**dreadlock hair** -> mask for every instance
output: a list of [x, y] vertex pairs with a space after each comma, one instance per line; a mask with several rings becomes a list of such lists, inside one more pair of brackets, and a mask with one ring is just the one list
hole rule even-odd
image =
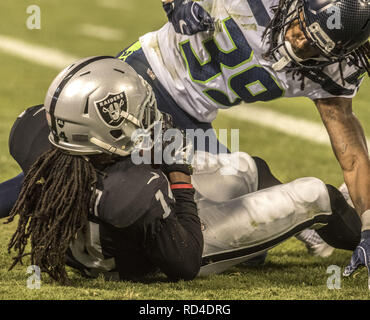
[[[290, 0], [280, 0], [278, 5], [271, 8], [275, 13], [273, 18], [268, 25], [265, 30], [263, 34], [263, 40], [267, 40], [269, 47], [268, 51], [264, 54], [265, 58], [271, 57], [275, 48], [277, 47], [278, 43], [278, 35], [284, 26], [284, 19], [288, 14], [290, 6], [293, 2]], [[370, 57], [370, 42], [368, 41], [357, 49], [348, 55], [348, 59], [360, 69], [364, 69], [370, 77], [370, 65], [369, 61]], [[304, 90], [304, 76], [303, 72], [298, 69], [293, 71], [292, 74], [293, 80], [296, 74], [300, 75], [300, 79], [298, 79], [302, 81], [301, 89]], [[347, 58], [344, 58], [338, 61], [341, 74], [342, 82], [344, 83], [343, 71], [341, 62]]]
[[370, 61], [369, 63], [370, 55], [370, 43], [369, 39], [366, 43], [361, 46], [352, 54], [351, 53], [351, 58], [353, 59], [355, 64], [359, 67], [360, 67], [360, 63], [370, 77]]
[[264, 41], [267, 37], [268, 38], [267, 40], [269, 44], [269, 48], [264, 57], [268, 57], [272, 55], [274, 49], [276, 48], [277, 44], [277, 37], [282, 28], [284, 19], [286, 14], [287, 14], [287, 11], [285, 6], [286, 0], [280, 0], [278, 5], [271, 8], [274, 13], [274, 16], [269, 23], [264, 31], [262, 37]]
[[[22, 261], [23, 257], [30, 255], [32, 264], [39, 266], [40, 270], [49, 274], [52, 279], [65, 283], [67, 279], [67, 274], [65, 269], [66, 257], [66, 252], [70, 244], [76, 237], [77, 233], [86, 231], [89, 212], [95, 202], [96, 194], [97, 173], [92, 164], [81, 156], [70, 155], [56, 148], [48, 151], [41, 155], [31, 168], [25, 178], [20, 195], [11, 213], [7, 223], [12, 222], [16, 216], [20, 215], [18, 226], [9, 243], [8, 248], [9, 254], [13, 248], [18, 254], [9, 270]], [[31, 241], [31, 253], [24, 253], [29, 237]]]

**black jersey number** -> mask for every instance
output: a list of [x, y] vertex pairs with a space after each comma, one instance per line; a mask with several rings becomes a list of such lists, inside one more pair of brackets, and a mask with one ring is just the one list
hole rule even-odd
[[165, 200], [164, 196], [161, 190], [160, 189], [156, 192], [155, 196], [157, 201], [159, 201], [164, 211], [163, 218], [164, 219], [165, 219], [169, 216], [171, 212], [171, 208], [170, 208]]

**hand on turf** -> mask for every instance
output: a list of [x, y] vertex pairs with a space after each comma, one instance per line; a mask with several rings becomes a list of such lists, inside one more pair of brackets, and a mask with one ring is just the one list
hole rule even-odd
[[203, 9], [200, 5], [192, 1], [184, 0], [175, 0], [172, 2], [162, 4], [166, 12], [168, 19], [172, 24], [176, 32], [187, 35], [191, 35], [195, 34], [199, 32], [210, 31], [214, 31], [214, 22], [212, 18], [207, 11]]
[[361, 241], [360, 243], [355, 250], [352, 256], [350, 263], [345, 269], [342, 275], [347, 277], [353, 274], [360, 266], [364, 266], [367, 267], [368, 273], [368, 286], [370, 291], [370, 230], [367, 230], [361, 233]]

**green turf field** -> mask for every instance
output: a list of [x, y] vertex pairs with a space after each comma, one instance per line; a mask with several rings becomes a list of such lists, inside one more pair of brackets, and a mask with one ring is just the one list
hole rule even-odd
[[[102, 280], [84, 280], [71, 271], [70, 275], [73, 284], [63, 287], [51, 282], [47, 277], [43, 278], [41, 290], [31, 290], [26, 287], [28, 261], [9, 272], [7, 270], [12, 261], [5, 248], [16, 225], [5, 225], [0, 222], [0, 299], [211, 299], [366, 299], [370, 298], [365, 270], [359, 271], [353, 279], [342, 279], [340, 290], [329, 290], [326, 283], [329, 276], [326, 272], [329, 265], [337, 265], [343, 269], [351, 257], [351, 253], [338, 250], [328, 259], [315, 258], [308, 255], [302, 243], [292, 239], [271, 250], [263, 267], [236, 267], [223, 274], [189, 282], [169, 283], [160, 275], [143, 283], [113, 283]], [[0, 36], [7, 36], [30, 43], [56, 49], [77, 57], [100, 55], [114, 55], [146, 32], [159, 28], [166, 20], [159, 0], [82, 0], [76, 1], [38, 0], [26, 1], [0, 0]], [[250, 123], [222, 116], [215, 121], [217, 128], [240, 128], [241, 150], [266, 159], [276, 176], [285, 182], [304, 176], [315, 176], [331, 184], [338, 185], [342, 183], [341, 171], [329, 147], [319, 145]], [[7, 139], [12, 123], [25, 107], [42, 103], [48, 86], [59, 70], [22, 59], [0, 50], [0, 182], [12, 177], [21, 171], [8, 153]], [[316, 122], [320, 121], [312, 103], [304, 99], [282, 99], [269, 103], [263, 103], [262, 107]], [[354, 109], [364, 125], [367, 136], [370, 137], [370, 81], [367, 79], [355, 100]], [[81, 33], [81, 28], [83, 24], [103, 26], [120, 30], [122, 39], [104, 41]], [[26, 8], [33, 3], [41, 7], [42, 30], [27, 30], [26, 25], [27, 15]]]

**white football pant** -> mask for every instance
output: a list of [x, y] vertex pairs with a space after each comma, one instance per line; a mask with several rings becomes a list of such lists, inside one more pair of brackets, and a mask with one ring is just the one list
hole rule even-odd
[[257, 191], [258, 181], [257, 169], [254, 160], [246, 153], [221, 154], [215, 155], [203, 152], [196, 152], [193, 160], [194, 173], [192, 177], [192, 182], [196, 191], [195, 199], [198, 207], [198, 211], [202, 224], [204, 239], [203, 264], [199, 274], [202, 276], [221, 272], [233, 266], [257, 256], [292, 236], [313, 225], [313, 218], [320, 215], [328, 215], [332, 213], [327, 189], [324, 183], [316, 178], [302, 178], [288, 183]]

